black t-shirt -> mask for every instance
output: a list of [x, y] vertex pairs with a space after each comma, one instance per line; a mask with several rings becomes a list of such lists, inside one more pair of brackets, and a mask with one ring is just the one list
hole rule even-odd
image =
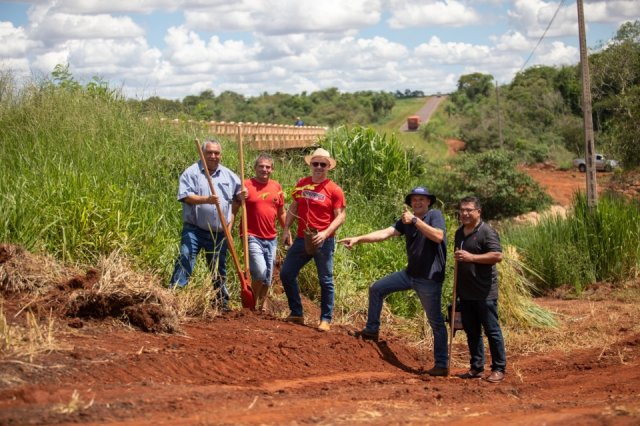
[[[495, 264], [491, 265], [467, 262], [458, 262], [457, 281], [457, 295], [463, 300], [492, 300], [498, 298], [498, 272]], [[468, 236], [464, 236], [464, 227], [462, 226], [456, 231], [455, 238], [455, 249], [462, 249], [474, 254], [482, 254], [490, 252], [502, 252], [500, 241], [497, 232], [489, 225], [482, 221]]]
[[440, 282], [444, 281], [444, 274], [446, 262], [446, 227], [444, 218], [442, 214], [439, 210], [429, 210], [424, 217], [420, 219], [431, 226], [442, 230], [444, 234], [443, 241], [439, 244], [430, 240], [421, 233], [414, 224], [404, 224], [400, 219], [395, 223], [394, 228], [401, 234], [405, 236], [406, 249], [408, 260], [408, 265], [406, 269], [408, 275], [415, 278], [422, 278]]

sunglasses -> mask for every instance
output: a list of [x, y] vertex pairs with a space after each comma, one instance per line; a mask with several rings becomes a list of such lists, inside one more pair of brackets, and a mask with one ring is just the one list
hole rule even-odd
[[311, 162], [311, 165], [314, 167], [319, 167], [324, 168], [328, 166], [328, 164], [327, 163], [319, 162]]

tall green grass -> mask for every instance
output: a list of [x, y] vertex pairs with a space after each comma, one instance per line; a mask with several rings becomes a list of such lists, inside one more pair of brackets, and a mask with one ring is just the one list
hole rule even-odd
[[555, 216], [543, 217], [538, 225], [522, 227], [509, 230], [507, 234], [510, 242], [520, 248], [527, 264], [539, 272], [542, 279], [538, 281], [538, 289], [542, 291], [565, 285], [572, 285], [578, 293], [589, 283], [605, 281], [610, 282], [619, 282], [638, 276], [640, 268], [640, 206], [637, 201], [630, 201], [618, 196], [606, 195], [600, 198], [596, 209], [592, 210], [588, 207], [584, 193], [578, 193], [574, 199], [572, 211], [567, 217]]
[[[29, 250], [49, 252], [66, 261], [91, 263], [117, 249], [136, 260], [144, 267], [166, 274], [175, 255], [180, 224], [180, 205], [175, 199], [178, 177], [185, 168], [198, 158], [193, 139], [207, 136], [199, 128], [180, 128], [145, 121], [123, 102], [107, 97], [95, 97], [82, 90], [68, 90], [45, 84], [40, 86], [30, 85], [17, 92], [11, 105], [4, 104], [0, 118], [0, 138], [2, 142], [0, 161], [1, 174], [0, 187], [0, 240], [22, 244]], [[237, 160], [232, 151], [231, 155], [224, 154], [223, 161], [233, 167]]]

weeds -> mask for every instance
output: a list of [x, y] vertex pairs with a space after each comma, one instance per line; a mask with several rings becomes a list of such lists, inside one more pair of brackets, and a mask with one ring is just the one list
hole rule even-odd
[[597, 208], [592, 211], [588, 208], [584, 194], [579, 193], [574, 200], [573, 211], [565, 217], [555, 216], [544, 216], [537, 226], [524, 226], [509, 230], [506, 235], [510, 243], [516, 246], [523, 255], [523, 260], [539, 273], [539, 277], [534, 277], [539, 292], [565, 285], [571, 285], [579, 295], [588, 284], [595, 282], [621, 282], [636, 278], [640, 272], [640, 246], [637, 242], [640, 238], [640, 206], [636, 202], [609, 195], [600, 198]]
[[53, 410], [58, 413], [63, 414], [72, 414], [77, 412], [86, 410], [92, 406], [94, 402], [94, 397], [87, 403], [83, 402], [78, 391], [74, 389], [72, 393], [71, 397], [68, 403], [64, 404], [59, 404], [55, 406]]
[[43, 324], [40, 323], [33, 312], [27, 310], [25, 318], [26, 325], [10, 324], [5, 315], [2, 302], [0, 305], [0, 353], [11, 356], [23, 358], [28, 358], [31, 362], [36, 355], [59, 349], [58, 343], [55, 338], [55, 322], [52, 312], [49, 313], [48, 320]]

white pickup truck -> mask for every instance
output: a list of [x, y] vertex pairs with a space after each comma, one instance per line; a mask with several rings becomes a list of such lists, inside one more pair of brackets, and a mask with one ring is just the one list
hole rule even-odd
[[[597, 171], [611, 171], [614, 169], [619, 167], [618, 161], [611, 159], [607, 159], [604, 155], [600, 154], [595, 154], [595, 165]], [[578, 168], [580, 172], [586, 172], [586, 164], [585, 159], [574, 159], [573, 164]]]

